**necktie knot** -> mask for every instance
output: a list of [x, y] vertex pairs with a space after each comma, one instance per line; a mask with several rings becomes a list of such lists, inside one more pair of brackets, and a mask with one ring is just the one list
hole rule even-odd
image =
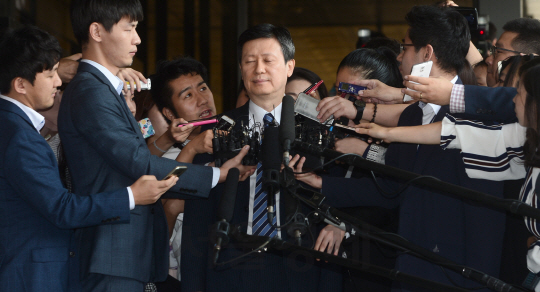
[[265, 129], [267, 127], [274, 122], [274, 118], [272, 114], [270, 113], [268, 113], [264, 115], [263, 120], [264, 125]]

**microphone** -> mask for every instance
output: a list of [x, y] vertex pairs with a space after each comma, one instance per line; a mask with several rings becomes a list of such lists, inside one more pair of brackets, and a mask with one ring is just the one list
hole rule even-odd
[[289, 153], [291, 149], [291, 143], [296, 139], [295, 130], [295, 117], [294, 108], [295, 100], [291, 96], [287, 95], [283, 98], [282, 103], [281, 121], [280, 130], [280, 141], [283, 146], [283, 161], [286, 167], [289, 163]]
[[279, 190], [279, 175], [281, 166], [280, 149], [278, 139], [279, 134], [277, 125], [270, 125], [265, 128], [262, 146], [262, 169], [263, 173], [262, 186], [263, 190], [267, 193], [267, 212], [269, 223], [272, 224], [276, 211], [274, 207], [275, 203], [275, 195]]
[[236, 168], [231, 168], [228, 172], [224, 187], [224, 191], [220, 200], [217, 212], [217, 216], [218, 220], [216, 228], [216, 243], [214, 247], [214, 264], [216, 264], [218, 259], [220, 250], [222, 246], [227, 244], [229, 241], [228, 232], [229, 234], [229, 223], [233, 216], [234, 208], [236, 197], [239, 178], [239, 170]]
[[284, 222], [290, 222], [287, 226], [287, 232], [290, 237], [294, 239], [294, 243], [299, 246], [303, 245], [302, 244], [302, 236], [307, 233], [307, 225], [305, 221], [305, 217], [303, 213], [298, 212], [298, 200], [291, 195], [289, 190], [286, 190], [282, 196], [284, 209], [285, 218]]

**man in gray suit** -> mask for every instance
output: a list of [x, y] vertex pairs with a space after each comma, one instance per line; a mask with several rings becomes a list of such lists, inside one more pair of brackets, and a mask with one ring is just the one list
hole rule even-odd
[[[77, 74], [66, 89], [60, 109], [58, 124], [69, 167], [72, 173], [74, 191], [84, 194], [106, 191], [130, 184], [143, 174], [153, 174], [159, 179], [181, 163], [151, 155], [136, 122], [128, 108], [121, 92], [123, 84], [116, 76], [120, 68], [130, 66], [137, 51], [137, 46], [141, 41], [136, 31], [137, 22], [143, 19], [142, 7], [138, 0], [77, 0], [72, 2], [71, 17], [75, 36], [82, 46], [82, 57]], [[81, 283], [84, 291], [143, 291], [144, 283], [164, 281], [168, 270], [168, 237], [167, 226], [162, 204], [158, 203], [146, 206], [137, 206], [130, 214], [130, 224], [94, 227], [81, 229], [78, 235], [81, 258]], [[234, 159], [220, 169], [188, 164], [188, 169], [180, 178], [176, 186], [172, 187], [169, 197], [182, 198], [193, 196], [206, 198], [211, 190], [219, 181], [224, 181], [229, 168], [237, 166], [248, 149], [246, 148]], [[247, 168], [240, 167], [241, 172], [252, 172]]]

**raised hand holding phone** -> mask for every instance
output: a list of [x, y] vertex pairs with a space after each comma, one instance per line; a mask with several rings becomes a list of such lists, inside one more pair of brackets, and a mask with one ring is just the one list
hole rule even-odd
[[[430, 73], [433, 63], [432, 61], [429, 61], [421, 63], [412, 66], [411, 73], [410, 75], [414, 76], [425, 77], [429, 77]], [[403, 102], [407, 102], [413, 100], [413, 98], [409, 95], [404, 93]], [[417, 82], [409, 81], [415, 83]], [[414, 90], [409, 88], [408, 88], [410, 90]]]

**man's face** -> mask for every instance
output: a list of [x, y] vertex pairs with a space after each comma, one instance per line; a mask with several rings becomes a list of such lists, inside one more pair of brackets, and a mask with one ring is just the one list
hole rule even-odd
[[420, 49], [417, 53], [414, 46], [408, 46], [405, 44], [413, 44], [409, 36], [409, 32], [407, 31], [404, 41], [403, 51], [397, 56], [397, 59], [400, 64], [399, 69], [402, 76], [409, 75], [411, 72], [413, 65], [418, 64], [424, 62], [422, 56], [424, 53], [423, 49]]
[[169, 82], [169, 86], [173, 89], [172, 102], [176, 111], [179, 116], [175, 118], [182, 118], [188, 121], [206, 118], [208, 118], [216, 114], [216, 110], [212, 93], [201, 76], [195, 73], [183, 75]]
[[23, 80], [25, 87], [26, 92], [25, 95], [26, 100], [23, 103], [35, 110], [43, 110], [48, 109], [52, 107], [54, 103], [55, 95], [57, 91], [57, 87], [61, 86], [62, 83], [57, 73], [58, 63], [50, 70], [44, 70], [43, 72], [37, 73], [33, 86], [28, 80]]
[[102, 40], [100, 43], [104, 56], [108, 63], [108, 64], [117, 68], [123, 68], [131, 66], [134, 57], [137, 51], [137, 45], [141, 43], [139, 36], [136, 31], [137, 21], [130, 22], [129, 18], [125, 17], [113, 26], [110, 32], [108, 32], [102, 29], [103, 33], [101, 34]]
[[[486, 62], [488, 65], [486, 81], [488, 86], [492, 87], [496, 85], [498, 80], [498, 62], [506, 59], [511, 56], [515, 55], [516, 53], [503, 50], [496, 50], [495, 53], [486, 58]], [[499, 39], [497, 40], [496, 47], [499, 48], [515, 51], [511, 44], [512, 42], [518, 34], [514, 32], [503, 32]]]
[[281, 100], [285, 92], [287, 77], [291, 75], [294, 69], [294, 60], [284, 61], [284, 56], [279, 42], [274, 38], [261, 38], [246, 42], [243, 47], [240, 65], [243, 80], [247, 93], [251, 99], [257, 102], [257, 100], [279, 100], [278, 105]]

